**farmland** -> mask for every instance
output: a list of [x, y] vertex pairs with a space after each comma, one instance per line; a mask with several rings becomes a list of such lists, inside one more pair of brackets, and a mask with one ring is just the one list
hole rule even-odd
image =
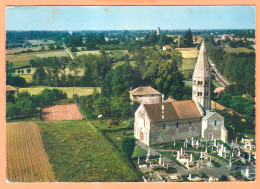
[[13, 68], [18, 68], [22, 67], [29, 66], [29, 60], [37, 58], [49, 57], [60, 56], [68, 56], [68, 54], [63, 50], [58, 50], [56, 51], [46, 51], [38, 52], [24, 53], [20, 54], [6, 55], [6, 60], [13, 63]]
[[101, 54], [99, 50], [93, 50], [91, 51], [84, 51], [76, 52], [76, 54], [77, 56], [85, 54], [87, 55], [88, 54], [98, 55]]
[[83, 96], [92, 94], [94, 89], [95, 88], [99, 91], [100, 91], [100, 89], [99, 87], [50, 87], [40, 86], [38, 87], [22, 88], [20, 88], [20, 92], [28, 91], [30, 93], [34, 95], [38, 94], [46, 88], [48, 89], [52, 89], [55, 88], [61, 90], [66, 93], [67, 93], [68, 98], [71, 98], [73, 94], [78, 94], [79, 96]]
[[135, 170], [129, 160], [119, 152], [117, 150], [98, 129], [93, 126], [91, 122], [81, 121], [64, 121], [60, 122], [45, 122], [40, 123], [41, 134], [46, 151], [50, 157], [50, 161], [58, 181], [83, 182], [115, 182], [126, 181], [124, 182], [135, 181], [140, 181], [141, 179], [139, 174]]
[[37, 124], [33, 123], [12, 123], [7, 125], [6, 129], [7, 145], [7, 179], [12, 182], [50, 182], [55, 181], [55, 176], [50, 163], [49, 164], [49, 159], [44, 149], [40, 134], [40, 131]]
[[183, 61], [181, 69], [182, 71], [187, 70], [194, 70], [196, 62], [196, 58], [183, 58], [182, 61]]
[[196, 58], [198, 56], [198, 52], [196, 48], [176, 48], [176, 50], [182, 53], [182, 57], [185, 58]]
[[232, 47], [227, 47], [223, 49], [226, 50], [224, 51], [231, 53], [238, 53], [245, 52], [246, 53], [255, 52], [255, 50], [249, 49], [244, 47], [230, 48]]

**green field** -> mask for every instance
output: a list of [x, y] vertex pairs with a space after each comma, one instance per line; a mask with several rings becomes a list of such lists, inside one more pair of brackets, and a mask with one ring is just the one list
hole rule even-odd
[[62, 56], [69, 56], [66, 51], [62, 50], [58, 50], [56, 51], [46, 51], [38, 52], [24, 53], [20, 54], [6, 55], [6, 60], [13, 63], [13, 68], [18, 68], [26, 66], [29, 66], [29, 60], [34, 59], [38, 57], [41, 58], [45, 57]]
[[55, 88], [61, 90], [66, 93], [67, 93], [68, 98], [71, 98], [73, 94], [78, 94], [79, 96], [83, 96], [92, 94], [94, 89], [95, 88], [99, 91], [100, 91], [100, 89], [99, 87], [52, 87], [42, 86], [38, 86], [36, 87], [24, 88], [20, 88], [19, 91], [19, 93], [26, 91], [28, 91], [30, 93], [35, 95], [40, 93], [40, 92], [46, 88], [51, 89]]
[[140, 176], [133, 167], [130, 161], [118, 151], [116, 149], [106, 138], [106, 137], [89, 122], [83, 121], [63, 121], [59, 122], [41, 122], [40, 125], [41, 134], [45, 149], [49, 157], [57, 180], [63, 182], [131, 182], [142, 181]]
[[123, 50], [110, 50], [109, 52], [111, 53], [112, 57], [114, 57], [116, 59], [121, 59], [124, 55], [125, 57], [125, 54]]
[[230, 48], [232, 47], [228, 47], [224, 48], [225, 51], [230, 53], [234, 53], [232, 52], [237, 53], [245, 52], [246, 53], [255, 52], [255, 50], [249, 49], [244, 47]]
[[196, 62], [197, 59], [195, 58], [183, 58], [182, 60], [183, 62], [181, 70], [183, 71], [186, 70], [194, 70]]
[[76, 54], [77, 56], [85, 54], [87, 55], [88, 54], [98, 55], [101, 54], [99, 50], [94, 50], [92, 51], [84, 51], [76, 52]]

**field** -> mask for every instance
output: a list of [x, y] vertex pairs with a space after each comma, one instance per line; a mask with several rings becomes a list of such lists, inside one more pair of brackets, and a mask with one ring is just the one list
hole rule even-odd
[[55, 176], [51, 166], [49, 162], [49, 159], [44, 149], [40, 134], [40, 131], [37, 124], [33, 123], [27, 123], [15, 123], [7, 124], [6, 128], [7, 146], [7, 179], [11, 182], [51, 182], [55, 181]]
[[[32, 78], [33, 74], [16, 74], [16, 75], [21, 77], [25, 79], [26, 83], [30, 83], [32, 80]], [[25, 71], [27, 70], [25, 69], [24, 69]]]
[[46, 51], [38, 52], [24, 53], [20, 54], [6, 55], [6, 60], [13, 63], [13, 68], [21, 68], [19, 67], [29, 66], [29, 60], [34, 59], [38, 57], [41, 58], [45, 57], [62, 56], [69, 56], [66, 51], [62, 50], [58, 50], [56, 51]]
[[119, 152], [116, 149], [104, 136], [101, 132], [94, 127], [91, 122], [81, 121], [62, 121], [58, 122], [42, 122], [40, 128], [43, 141], [46, 151], [50, 158], [51, 163], [57, 179], [62, 182], [123, 182], [140, 181], [141, 177], [140, 176], [133, 167], [129, 160]]
[[84, 51], [76, 52], [76, 54], [77, 56], [85, 54], [87, 55], [88, 54], [98, 55], [101, 54], [99, 50], [94, 50], [92, 51]]
[[245, 52], [246, 53], [255, 52], [255, 50], [249, 49], [244, 47], [230, 48], [232, 47], [227, 47], [223, 49], [226, 50], [224, 51], [231, 53], [238, 53]]
[[112, 54], [110, 55], [116, 59], [121, 59], [124, 55], [125, 57], [125, 52], [122, 50], [110, 50], [109, 52]]
[[198, 52], [196, 48], [176, 48], [176, 50], [181, 52], [182, 53], [182, 57], [185, 58], [196, 58], [198, 56]]
[[41, 46], [37, 46], [39, 47], [33, 47], [23, 48], [19, 47], [19, 48], [6, 49], [6, 55], [8, 55], [16, 53], [20, 53], [22, 51], [27, 51], [29, 49], [35, 51], [40, 51], [41, 50]]
[[181, 70], [183, 71], [186, 70], [194, 70], [196, 62], [197, 59], [195, 58], [183, 58], [182, 60], [183, 62]]
[[59, 105], [51, 106], [43, 108], [42, 113], [43, 111], [42, 118], [46, 121], [50, 121], [67, 120], [82, 120], [83, 117], [81, 115], [76, 104], [71, 104], [67, 105]]
[[79, 96], [83, 96], [92, 94], [94, 89], [95, 88], [99, 91], [100, 91], [100, 89], [99, 87], [50, 87], [41, 86], [37, 87], [23, 88], [21, 88], [19, 90], [20, 93], [24, 91], [28, 91], [30, 93], [35, 95], [40, 93], [40, 92], [46, 88], [48, 89], [52, 89], [55, 88], [61, 90], [66, 93], [67, 93], [68, 98], [71, 98], [73, 94], [78, 94]]

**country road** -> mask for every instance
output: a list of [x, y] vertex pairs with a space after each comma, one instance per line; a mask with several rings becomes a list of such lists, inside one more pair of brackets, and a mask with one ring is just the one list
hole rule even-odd
[[229, 84], [230, 86], [229, 82], [224, 79], [218, 71], [215, 66], [215, 64], [213, 64], [213, 63], [209, 58], [209, 63], [211, 70], [211, 74], [215, 76], [215, 78], [222, 86], [223, 87], [227, 87]]
[[63, 45], [62, 45], [66, 51], [70, 56], [73, 61], [74, 61], [74, 58], [70, 52], [67, 48], [63, 42]]

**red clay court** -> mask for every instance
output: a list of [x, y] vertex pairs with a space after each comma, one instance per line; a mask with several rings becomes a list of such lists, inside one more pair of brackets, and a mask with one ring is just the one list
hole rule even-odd
[[77, 106], [75, 105], [77, 104], [71, 104], [67, 105], [59, 105], [51, 106], [44, 108], [43, 107], [43, 112], [42, 116], [43, 120], [48, 121], [68, 120], [82, 120], [82, 116], [79, 111]]

